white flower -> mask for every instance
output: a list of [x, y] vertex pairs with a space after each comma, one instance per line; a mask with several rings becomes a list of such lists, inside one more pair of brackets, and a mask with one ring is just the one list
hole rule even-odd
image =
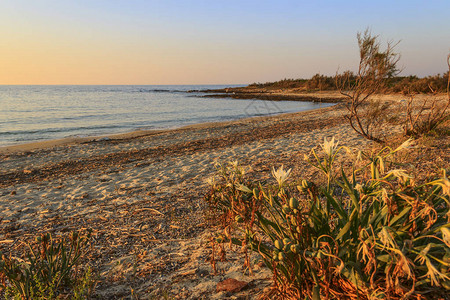
[[361, 194], [363, 194], [363, 187], [362, 185], [358, 183], [358, 184], [355, 185], [355, 190], [356, 190]]
[[215, 179], [214, 177], [210, 177], [205, 181], [211, 186], [215, 186]]
[[356, 161], [359, 162], [357, 161], [362, 161], [363, 159], [362, 155], [362, 151], [359, 150], [357, 154]]
[[415, 261], [419, 261], [420, 264], [422, 264], [426, 261], [427, 257], [426, 256], [428, 253], [431, 247], [431, 244], [429, 244], [423, 249], [422, 249], [416, 258]]
[[383, 245], [383, 251], [384, 249], [384, 248], [388, 247], [392, 248], [397, 249], [397, 247], [394, 239], [392, 235], [387, 228], [388, 227], [383, 227], [381, 231], [378, 234], [378, 236]]
[[440, 179], [436, 180], [433, 182], [431, 182], [435, 185], [437, 185], [441, 186], [443, 194], [449, 196], [450, 196], [450, 182], [448, 178], [444, 175], [444, 177]]
[[439, 280], [440, 278], [443, 282], [444, 281], [450, 280], [450, 278], [444, 274], [438, 271], [428, 258], [426, 260], [426, 264], [428, 271], [423, 277], [429, 277], [431, 281], [431, 285], [435, 285], [438, 286], [439, 284]]
[[409, 139], [404, 142], [398, 147], [393, 151], [396, 152], [403, 149], [408, 149], [413, 148], [412, 145], [414, 144], [414, 140], [411, 138]]
[[448, 228], [442, 227], [441, 230], [443, 238], [444, 241], [447, 246], [450, 247], [450, 230]]
[[405, 170], [401, 169], [396, 169], [394, 170], [389, 171], [387, 175], [385, 176], [387, 177], [391, 175], [392, 175], [404, 181], [406, 181], [408, 179], [414, 178], [406, 173], [405, 174]]
[[326, 138], [324, 138], [324, 143], [320, 145], [324, 153], [328, 155], [328, 156], [332, 156], [334, 154], [338, 147], [339, 142], [335, 142], [335, 140], [333, 136], [332, 139], [329, 141], [328, 142]]
[[242, 184], [237, 184], [236, 186], [237, 190], [239, 190], [246, 193], [252, 193], [253, 191], [248, 188], [248, 187]]
[[286, 171], [282, 168], [284, 167], [282, 166], [277, 170], [275, 170], [274, 166], [272, 169], [272, 174], [277, 181], [280, 187], [281, 187], [289, 176], [291, 171], [291, 169], [290, 169]]
[[347, 155], [351, 156], [352, 155], [353, 155], [352, 149], [346, 146], [341, 147], [346, 151]]

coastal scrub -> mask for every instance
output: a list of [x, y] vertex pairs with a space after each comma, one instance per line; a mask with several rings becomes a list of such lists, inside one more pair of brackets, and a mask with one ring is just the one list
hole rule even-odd
[[79, 269], [80, 259], [88, 244], [89, 236], [80, 236], [80, 232], [74, 231], [70, 235], [64, 239], [55, 240], [49, 233], [40, 235], [36, 239], [37, 244], [34, 248], [28, 243], [29, 250], [24, 260], [7, 256], [0, 254], [0, 296], [2, 292], [6, 299], [58, 299], [63, 296], [72, 299], [85, 299], [92, 291], [94, 282], [89, 268], [82, 272]]
[[[272, 171], [278, 184], [268, 185], [246, 179], [237, 164], [220, 166], [221, 181], [216, 181], [206, 199], [211, 209], [217, 213], [223, 230], [215, 238], [223, 250], [227, 246], [238, 245], [247, 258], [248, 251], [259, 253], [266, 266], [273, 271], [273, 288], [264, 296], [284, 299], [289, 298], [332, 299], [336, 298], [363, 299], [398, 299], [406, 297], [431, 299], [450, 292], [450, 182], [444, 169], [439, 177], [419, 183], [395, 163], [395, 156], [409, 148], [412, 143], [411, 139], [396, 148], [385, 147], [375, 153], [367, 153], [338, 146], [338, 142], [325, 140], [320, 152], [313, 151], [307, 158], [308, 162], [323, 173], [327, 180], [327, 185], [320, 185], [316, 179], [302, 180], [288, 184], [289, 171], [282, 169]], [[343, 149], [354, 159], [349, 172], [340, 167], [339, 173], [333, 173], [336, 168], [334, 158]], [[245, 265], [251, 267], [248, 258]]]

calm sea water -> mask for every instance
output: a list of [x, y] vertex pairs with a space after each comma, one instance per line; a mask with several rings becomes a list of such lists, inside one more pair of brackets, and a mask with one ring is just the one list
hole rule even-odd
[[82, 137], [125, 132], [142, 129], [150, 129], [173, 128], [185, 125], [205, 122], [222, 121], [254, 116], [276, 114], [308, 110], [331, 105], [325, 104], [285, 101], [275, 102], [270, 101], [201, 98], [202, 92], [186, 93], [190, 90], [197, 90], [223, 88], [227, 86], [159, 86], [150, 86], [0, 86], [0, 146], [77, 136]]

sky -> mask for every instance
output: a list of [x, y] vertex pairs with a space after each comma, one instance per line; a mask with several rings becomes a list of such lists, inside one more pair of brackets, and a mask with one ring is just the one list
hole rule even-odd
[[0, 84], [244, 84], [273, 81], [285, 78], [309, 78], [315, 74], [334, 75], [337, 70], [356, 70], [358, 62], [357, 32], [370, 28], [372, 33], [378, 35], [383, 46], [388, 41], [401, 41], [395, 49], [402, 55], [399, 65], [403, 70], [402, 75], [427, 76], [447, 72], [446, 58], [450, 51], [450, 0], [418, 1], [414, 0], [304, 1], [189, 0], [183, 1], [162, 0], [158, 1], [122, 0], [0, 0]]

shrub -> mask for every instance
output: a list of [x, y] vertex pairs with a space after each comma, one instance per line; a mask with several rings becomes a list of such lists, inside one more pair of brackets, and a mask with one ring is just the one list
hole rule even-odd
[[[450, 96], [450, 53], [447, 58], [447, 62], [449, 70], [447, 73], [447, 99], [440, 101], [436, 98], [426, 98], [419, 103], [415, 103], [413, 94], [411, 94], [407, 103], [406, 112], [406, 120], [403, 125], [404, 133], [405, 135], [414, 136], [422, 135], [430, 132], [436, 129], [439, 125], [443, 123], [449, 118]], [[431, 85], [429, 89], [432, 89]]]
[[89, 268], [83, 273], [78, 270], [80, 258], [88, 243], [89, 235], [81, 237], [78, 232], [72, 232], [69, 238], [58, 240], [55, 241], [50, 234], [43, 234], [37, 238], [37, 245], [34, 250], [32, 246], [28, 245], [29, 250], [26, 256], [28, 261], [18, 260], [1, 254], [0, 265], [0, 283], [6, 298], [21, 299], [55, 299], [63, 295], [72, 297], [72, 299], [85, 299], [91, 291], [93, 284], [91, 272]]
[[381, 46], [377, 36], [373, 36], [367, 28], [364, 33], [358, 33], [357, 37], [360, 55], [360, 61], [358, 71], [353, 79], [350, 72], [335, 75], [336, 85], [343, 96], [347, 97], [348, 101], [346, 105], [348, 112], [347, 119], [355, 132], [368, 139], [380, 143], [384, 141], [377, 135], [378, 131], [378, 125], [376, 121], [383, 115], [383, 111], [374, 117], [367, 114], [364, 110], [367, 104], [371, 102], [371, 97], [373, 94], [385, 91], [387, 86], [387, 80], [400, 73], [396, 66], [400, 55], [394, 52], [395, 44], [389, 42], [385, 50], [381, 50]]
[[309, 81], [308, 79], [306, 86], [308, 90], [320, 90], [318, 91], [327, 90], [334, 90], [335, 88], [335, 82], [332, 77], [325, 76], [320, 74], [315, 74]]
[[321, 152], [312, 151], [307, 160], [325, 175], [327, 183], [324, 187], [302, 179], [298, 185], [286, 183], [291, 171], [282, 169], [272, 171], [278, 185], [270, 186], [244, 179], [245, 175], [236, 163], [219, 167], [220, 182], [214, 184], [210, 193], [206, 198], [211, 208], [217, 212], [223, 228], [223, 234], [218, 234], [215, 241], [222, 245], [239, 245], [244, 252], [252, 251], [260, 254], [264, 262], [273, 271], [274, 287], [269, 295], [281, 298], [313, 299], [328, 298], [371, 299], [411, 297], [434, 297], [439, 294], [445, 294], [450, 288], [450, 214], [449, 207], [450, 183], [445, 173], [435, 180], [419, 184], [402, 169], [388, 169], [394, 162], [395, 155], [410, 145], [410, 139], [395, 150], [387, 147], [374, 154], [358, 153], [348, 177], [342, 168], [336, 173], [335, 158], [343, 148], [333, 140], [324, 142]]
[[448, 72], [447, 72], [442, 75], [439, 74], [422, 78], [418, 78], [417, 76], [399, 77], [389, 79], [388, 83], [390, 92], [407, 94], [416, 93], [422, 93], [424, 94], [436, 92], [446, 92], [447, 88]]
[[[446, 73], [420, 78], [414, 75], [404, 77], [400, 76], [386, 78], [386, 84], [382, 91], [389, 93], [401, 93], [403, 94], [418, 93], [426, 94], [436, 92], [446, 92], [448, 73], [447, 71]], [[312, 90], [339, 90], [339, 88], [336, 84], [336, 77], [319, 74], [316, 74], [309, 79], [284, 79], [276, 82], [256, 83], [252, 83], [247, 87], [254, 88], [277, 89], [283, 89]], [[349, 86], [354, 85], [356, 81], [356, 77], [351, 71], [347, 71], [337, 76], [345, 77], [345, 76], [349, 75]]]

